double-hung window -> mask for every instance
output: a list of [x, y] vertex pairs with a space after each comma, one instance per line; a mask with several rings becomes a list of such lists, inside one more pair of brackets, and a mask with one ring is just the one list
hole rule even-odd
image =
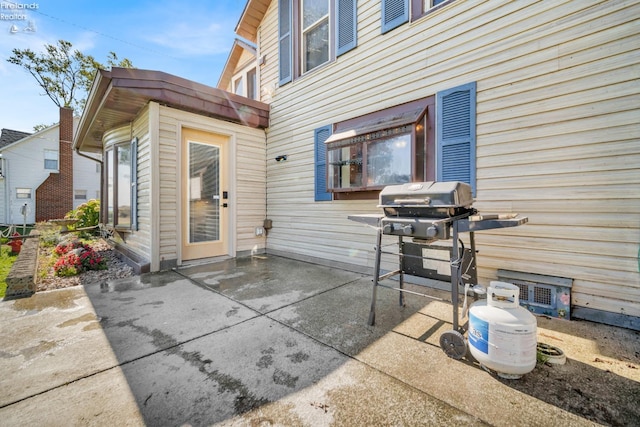
[[248, 69], [243, 70], [238, 73], [234, 77], [232, 84], [232, 88], [234, 93], [241, 96], [244, 96], [251, 99], [258, 99], [257, 86], [257, 71], [255, 66]]
[[301, 0], [302, 40], [302, 57], [303, 73], [311, 70], [329, 61], [329, 0]]
[[31, 188], [16, 188], [16, 198], [19, 199], [31, 199], [32, 192]]
[[58, 167], [59, 155], [57, 150], [44, 150], [44, 168], [47, 170], [53, 170], [57, 171]]
[[115, 144], [108, 147], [105, 151], [106, 189], [106, 207], [107, 223], [114, 226], [117, 229], [136, 229], [137, 225], [137, 208], [136, 176], [137, 154], [137, 138], [130, 142]]
[[356, 47], [357, 43], [357, 0], [278, 0], [279, 84], [283, 85], [322, 65], [335, 60], [339, 56]]

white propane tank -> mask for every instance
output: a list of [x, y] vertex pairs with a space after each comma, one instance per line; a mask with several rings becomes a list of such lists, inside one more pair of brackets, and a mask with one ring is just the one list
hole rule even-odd
[[502, 378], [516, 379], [527, 373], [531, 372], [536, 366], [537, 332], [537, 322], [535, 316], [519, 305], [519, 287], [510, 283], [491, 281], [487, 291], [487, 299], [478, 301], [472, 304], [469, 310], [469, 316], [468, 339], [470, 352], [482, 366], [494, 371]]

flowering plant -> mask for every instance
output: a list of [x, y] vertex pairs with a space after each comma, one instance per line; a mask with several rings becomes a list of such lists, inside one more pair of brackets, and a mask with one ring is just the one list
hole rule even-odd
[[59, 258], [56, 262], [53, 267], [55, 275], [60, 276], [72, 276], [87, 270], [102, 270], [107, 268], [106, 260], [99, 255], [90, 245], [82, 243], [79, 241], [71, 241], [73, 242], [61, 243], [55, 247], [54, 252]]
[[57, 276], [64, 277], [77, 275], [81, 266], [79, 257], [73, 253], [68, 253], [58, 259], [54, 265], [54, 271]]
[[62, 256], [72, 251], [77, 249], [90, 250], [91, 248], [90, 246], [81, 242], [76, 240], [69, 242], [64, 242], [57, 245], [54, 249], [54, 253], [58, 256]]
[[106, 260], [100, 256], [91, 248], [82, 252], [79, 257], [81, 265], [84, 270], [102, 270], [107, 269]]

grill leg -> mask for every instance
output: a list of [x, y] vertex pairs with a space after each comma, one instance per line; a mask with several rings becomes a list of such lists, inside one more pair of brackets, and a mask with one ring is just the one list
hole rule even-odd
[[375, 308], [376, 304], [377, 292], [378, 283], [380, 275], [381, 254], [382, 234], [382, 230], [379, 226], [377, 236], [375, 251], [376, 251], [374, 267], [373, 285], [372, 298], [370, 312], [368, 321], [368, 325], [373, 326], [375, 323]]
[[399, 263], [399, 290], [400, 288], [399, 295], [399, 306], [403, 307], [405, 306], [404, 299], [404, 292], [402, 291], [404, 288], [404, 247], [402, 235], [398, 237]]
[[459, 253], [458, 230], [458, 226], [457, 221], [453, 221], [452, 228], [452, 236], [453, 242], [451, 252], [451, 287], [453, 311], [453, 330], [457, 332], [459, 327], [458, 310], [458, 300], [459, 294], [458, 285], [460, 281], [460, 268], [461, 258]]

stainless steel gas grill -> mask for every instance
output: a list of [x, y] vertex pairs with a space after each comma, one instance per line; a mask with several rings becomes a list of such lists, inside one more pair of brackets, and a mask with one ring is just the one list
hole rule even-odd
[[[464, 337], [465, 328], [459, 325], [458, 307], [460, 290], [470, 286], [477, 286], [476, 261], [476, 252], [474, 234], [477, 231], [518, 226], [526, 223], [528, 219], [515, 214], [481, 215], [472, 207], [473, 201], [471, 186], [462, 182], [421, 182], [387, 186], [381, 191], [379, 197], [379, 206], [383, 211], [383, 215], [370, 214], [350, 215], [348, 219], [376, 227], [377, 233], [373, 281], [373, 292], [368, 324], [375, 325], [376, 293], [379, 286], [399, 291], [399, 304], [404, 305], [403, 293], [410, 293], [434, 299], [440, 299], [429, 295], [404, 289], [404, 274], [436, 280], [450, 279], [453, 311], [453, 330], [441, 333], [440, 346], [450, 358], [461, 359], [466, 354], [467, 346]], [[435, 245], [439, 240], [452, 240], [451, 249], [446, 248], [449, 256], [449, 275], [444, 275], [441, 268], [433, 268], [433, 262], [443, 260], [430, 258], [428, 254], [443, 249], [443, 245]], [[381, 274], [381, 259], [383, 254], [398, 255], [398, 269]], [[382, 235], [398, 236], [398, 252], [384, 252], [382, 245]], [[466, 249], [458, 234], [468, 232], [470, 247]], [[380, 282], [398, 275], [398, 286], [386, 285]]]

